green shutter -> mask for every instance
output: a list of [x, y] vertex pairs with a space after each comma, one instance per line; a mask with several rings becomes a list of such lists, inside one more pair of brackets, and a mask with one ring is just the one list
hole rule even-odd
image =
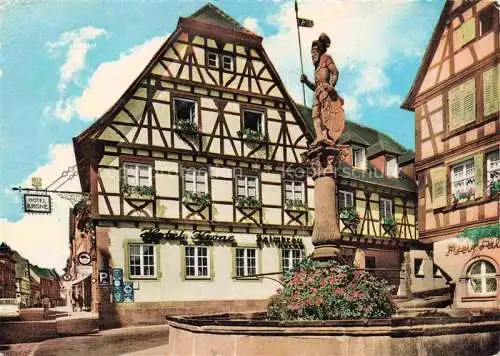
[[476, 186], [475, 199], [483, 197], [484, 186], [483, 175], [483, 155], [481, 152], [480, 154], [476, 154], [474, 157], [475, 171], [475, 184]]
[[476, 121], [476, 103], [475, 96], [476, 98], [475, 91], [475, 79], [473, 78], [467, 82], [463, 84], [463, 93], [462, 91], [463, 99], [463, 112], [462, 121], [461, 125], [464, 125], [468, 123]]
[[473, 16], [472, 18], [466, 21], [461, 25], [459, 29], [460, 33], [460, 41], [461, 39], [460, 46], [462, 47], [472, 40], [476, 37], [476, 32], [475, 19]]
[[462, 90], [462, 86], [459, 85], [449, 91], [448, 96], [449, 116], [448, 114], [449, 119], [448, 122], [449, 130], [453, 130], [459, 127], [463, 121], [462, 116], [463, 118], [463, 113]]
[[494, 67], [483, 73], [483, 85], [484, 107], [484, 116], [486, 117], [499, 111], [500, 105], [499, 101], [500, 101], [499, 93], [500, 91], [500, 80], [499, 76], [500, 72], [500, 64]]
[[430, 170], [430, 174], [432, 187], [431, 189], [432, 197], [432, 205], [433, 209], [436, 209], [444, 207], [447, 205], [447, 167], [437, 167]]

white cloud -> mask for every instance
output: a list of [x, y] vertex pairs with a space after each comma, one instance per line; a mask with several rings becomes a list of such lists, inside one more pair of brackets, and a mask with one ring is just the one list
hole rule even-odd
[[242, 25], [247, 29], [257, 34], [262, 35], [263, 33], [262, 29], [260, 28], [258, 24], [258, 20], [255, 18], [248, 17], [244, 19]]
[[[13, 222], [6, 219], [0, 219], [1, 241], [6, 242], [12, 248], [16, 250], [24, 257], [28, 259], [31, 263], [46, 267], [55, 268], [61, 272], [69, 255], [68, 224], [68, 210], [70, 206], [69, 202], [52, 193], [53, 211], [51, 215], [30, 215], [26, 214], [18, 221]], [[31, 178], [36, 176], [42, 178], [44, 187], [55, 181], [60, 176], [62, 172], [75, 165], [73, 146], [69, 144], [51, 145], [48, 156], [50, 162], [35, 170], [20, 186], [31, 186]], [[77, 175], [59, 190], [80, 191], [79, 179]], [[56, 188], [64, 179], [54, 184], [51, 189]]]
[[[383, 94], [384, 98], [383, 103], [387, 105], [389, 97], [394, 98], [394, 94], [387, 92], [391, 83], [387, 72], [400, 56], [419, 56], [426, 43], [427, 39], [421, 31], [415, 31], [404, 24], [414, 21], [415, 14], [421, 14], [422, 8], [418, 3], [407, 1], [345, 1], [335, 0], [320, 2], [313, 0], [304, 0], [300, 2], [299, 17], [313, 19], [315, 24], [313, 28], [300, 28], [305, 72], [312, 80], [313, 68], [310, 57], [310, 44], [324, 31], [333, 40], [328, 52], [334, 59], [340, 71], [340, 76], [338, 86], [342, 87], [341, 95], [346, 99], [346, 112], [349, 119], [360, 119], [362, 108], [367, 102], [367, 98], [376, 94]], [[293, 97], [302, 99], [302, 89], [299, 81], [300, 71], [300, 63], [294, 6], [286, 2], [278, 13], [267, 19], [278, 28], [277, 34], [264, 39], [264, 46]], [[311, 106], [312, 92], [307, 89], [307, 103]]]
[[3, 71], [4, 70], [0, 69], [0, 77], [4, 76], [3, 75]]
[[53, 42], [47, 42], [47, 46], [50, 52], [53, 52], [60, 49], [67, 49], [66, 59], [60, 70], [60, 75], [58, 87], [59, 91], [64, 91], [69, 82], [75, 80], [76, 76], [84, 67], [87, 54], [90, 49], [95, 46], [90, 42], [107, 33], [104, 29], [94, 28], [96, 27], [88, 26], [77, 30], [65, 32], [61, 34], [57, 41]]
[[71, 104], [74, 111], [81, 119], [92, 120], [99, 117], [111, 106], [115, 103], [146, 66], [154, 55], [165, 41], [167, 36], [158, 36], [121, 54], [119, 58], [115, 61], [102, 63], [92, 75], [88, 82], [87, 86], [79, 97], [75, 98]]
[[395, 107], [399, 107], [402, 101], [403, 100], [401, 96], [383, 92], [381, 93], [377, 93], [373, 95], [367, 96], [366, 100], [368, 105], [372, 107], [379, 107], [386, 108], [394, 106]]

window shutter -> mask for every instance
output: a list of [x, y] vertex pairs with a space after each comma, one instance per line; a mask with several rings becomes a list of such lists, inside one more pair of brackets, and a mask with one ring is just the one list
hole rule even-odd
[[449, 130], [453, 130], [459, 127], [463, 121], [462, 117], [463, 115], [462, 89], [462, 86], [457, 86], [449, 91], [448, 95], [449, 113]]
[[476, 186], [475, 199], [483, 197], [484, 186], [483, 177], [483, 153], [475, 155], [474, 159], [475, 169], [475, 182]]
[[340, 191], [339, 194], [339, 208], [341, 209], [345, 207], [346, 207], [346, 200], [345, 193], [342, 191]]
[[475, 102], [475, 78], [463, 84], [463, 93], [462, 91], [463, 99], [463, 113], [461, 125], [463, 125], [475, 121], [476, 117]]
[[432, 205], [433, 209], [436, 209], [444, 207], [447, 205], [447, 167], [437, 167], [430, 170], [430, 174], [432, 187], [431, 189], [432, 195]]
[[484, 107], [484, 115], [485, 117], [495, 113], [499, 111], [500, 101], [499, 93], [500, 91], [500, 65], [498, 65], [483, 73], [483, 85]]
[[476, 36], [475, 29], [476, 31], [475, 24], [475, 18], [473, 17], [462, 24], [459, 29], [460, 33], [461, 43], [460, 42], [461, 46], [462, 47], [469, 42], [473, 40]]

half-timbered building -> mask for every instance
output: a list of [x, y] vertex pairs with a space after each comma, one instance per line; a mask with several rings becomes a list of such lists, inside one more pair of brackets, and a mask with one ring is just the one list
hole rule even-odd
[[[500, 281], [499, 206], [498, 199], [500, 168], [499, 150], [500, 134], [499, 107], [500, 69], [499, 6], [496, 1], [483, 0], [479, 1], [447, 1], [435, 29], [412, 87], [403, 105], [406, 109], [415, 111], [416, 131], [416, 175], [418, 182], [418, 223], [421, 242], [433, 247], [434, 262], [455, 287], [454, 304], [459, 307], [500, 307]], [[470, 237], [460, 239], [456, 236]]]
[[[254, 276], [288, 270], [304, 256], [312, 252], [311, 236], [314, 217], [314, 186], [301, 157], [313, 139], [310, 115], [292, 101], [262, 45], [261, 37], [245, 29], [210, 3], [187, 18], [180, 18], [176, 29], [125, 93], [103, 116], [75, 139], [74, 144], [82, 189], [91, 196], [86, 214], [74, 212], [72, 242], [88, 240], [92, 263], [92, 310], [98, 311], [104, 326], [125, 323], [162, 321], [164, 314], [262, 310], [278, 286], [279, 275]], [[400, 272], [405, 268], [405, 254], [418, 239], [415, 221], [416, 187], [412, 177], [413, 154], [385, 135], [349, 122], [341, 142], [353, 145], [352, 154], [340, 168], [338, 197], [342, 211], [341, 220], [343, 253], [355, 259], [361, 268], [379, 269], [398, 287], [403, 277], [405, 289], [412, 281]]]

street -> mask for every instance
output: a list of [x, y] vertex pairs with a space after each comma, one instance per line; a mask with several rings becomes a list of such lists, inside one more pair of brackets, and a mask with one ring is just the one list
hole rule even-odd
[[37, 343], [17, 344], [0, 346], [0, 356], [64, 356], [68, 355], [77, 356], [88, 356], [92, 355], [107, 356], [123, 355], [132, 356], [148, 356], [165, 355], [168, 341], [168, 325], [159, 325], [157, 326], [131, 327], [101, 331], [95, 334], [90, 335], [60, 338], [47, 340]]

